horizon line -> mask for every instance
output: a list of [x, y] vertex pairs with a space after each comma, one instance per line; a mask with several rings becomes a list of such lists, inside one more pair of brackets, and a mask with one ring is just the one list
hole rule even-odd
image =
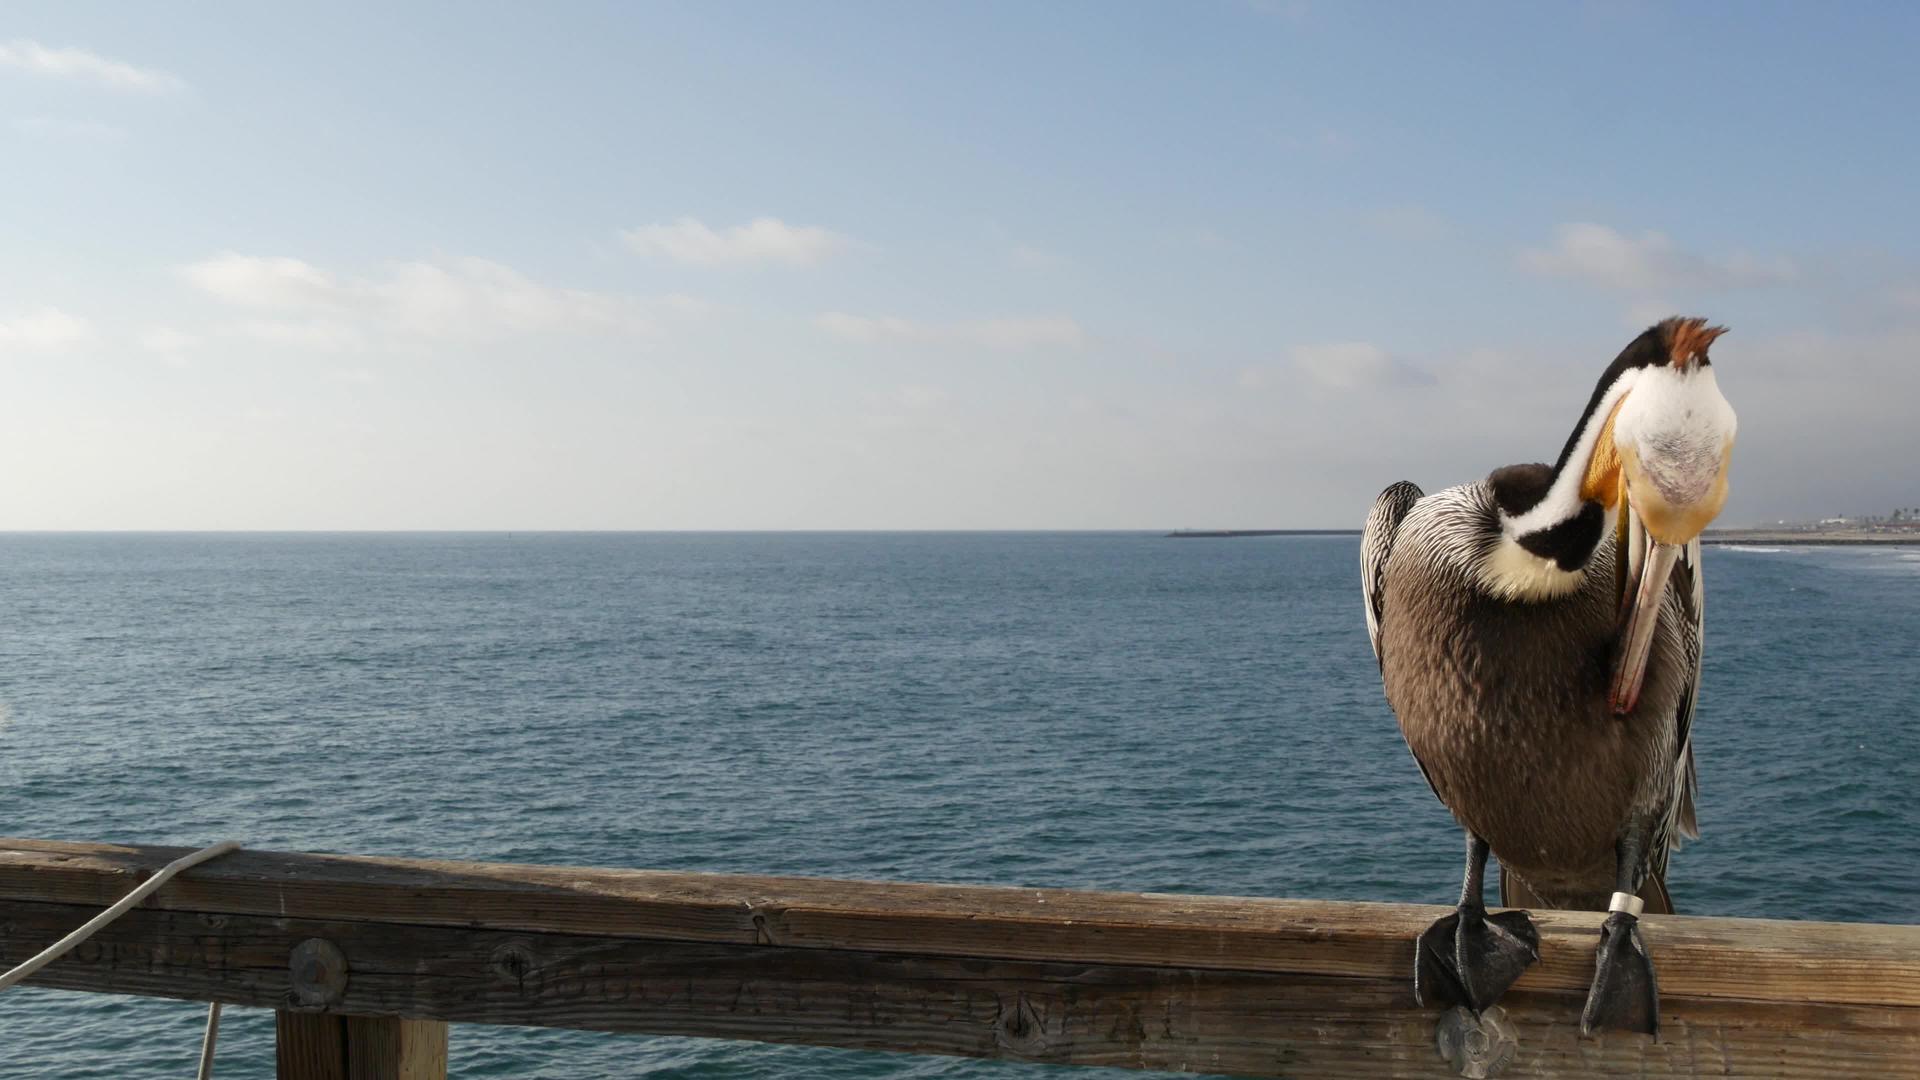
[[1312, 527], [1277, 529], [1195, 529], [1184, 527], [1147, 526], [1100, 528], [1044, 527], [977, 527], [874, 528], [862, 527], [782, 528], [318, 528], [0, 528], [0, 536], [105, 535], [373, 535], [418, 534], [505, 535], [519, 533], [545, 535], [774, 534], [942, 534], [968, 533], [987, 534], [1025, 533], [1036, 534], [1084, 533], [1091, 534], [1146, 534], [1164, 537], [1176, 532], [1257, 532], [1272, 535], [1357, 535], [1363, 530], [1349, 527], [1326, 528]]

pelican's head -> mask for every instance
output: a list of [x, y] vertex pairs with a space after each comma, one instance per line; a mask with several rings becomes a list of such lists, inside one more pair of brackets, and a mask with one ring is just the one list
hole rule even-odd
[[1707, 327], [1704, 320], [1672, 318], [1646, 330], [1629, 344], [1604, 372], [1556, 464], [1508, 465], [1491, 473], [1486, 483], [1498, 509], [1499, 534], [1478, 571], [1482, 587], [1499, 598], [1522, 602], [1553, 600], [1580, 588], [1588, 561], [1612, 521], [1624, 535], [1628, 520], [1637, 516], [1655, 541], [1680, 547], [1692, 540], [1718, 512], [1725, 496], [1727, 460], [1734, 429], [1733, 413], [1717, 390], [1706, 349], [1724, 330]]
[[1614, 413], [1610, 434], [1626, 501], [1654, 542], [1682, 547], [1696, 538], [1718, 514], [1726, 498], [1728, 467], [1736, 429], [1735, 413], [1719, 391], [1707, 349], [1726, 329], [1707, 326], [1703, 319], [1670, 318], [1648, 332], [1657, 336], [1666, 361], [1643, 366]]
[[1695, 541], [1723, 507], [1727, 492], [1727, 475], [1736, 429], [1735, 413], [1719, 391], [1707, 350], [1725, 330], [1702, 320], [1675, 317], [1659, 323], [1628, 348], [1652, 354], [1651, 361], [1635, 367], [1630, 386], [1615, 406], [1594, 459], [1604, 473], [1611, 456], [1614, 486], [1625, 506], [1620, 511], [1624, 548], [1621, 648], [1611, 692], [1611, 704], [1617, 713], [1629, 713], [1637, 703], [1669, 575], [1681, 550]]

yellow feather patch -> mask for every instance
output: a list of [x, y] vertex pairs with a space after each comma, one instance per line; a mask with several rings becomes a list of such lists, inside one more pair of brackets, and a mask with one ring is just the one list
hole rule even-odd
[[1580, 497], [1585, 501], [1598, 502], [1610, 509], [1620, 504], [1622, 492], [1621, 460], [1614, 442], [1614, 423], [1627, 396], [1623, 394], [1606, 419], [1594, 445], [1580, 489]]

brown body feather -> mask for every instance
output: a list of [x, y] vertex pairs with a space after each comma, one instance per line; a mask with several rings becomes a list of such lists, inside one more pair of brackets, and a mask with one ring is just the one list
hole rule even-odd
[[1557, 599], [1527, 602], [1496, 599], [1475, 587], [1472, 564], [1498, 534], [1496, 511], [1485, 485], [1465, 485], [1422, 499], [1400, 521], [1380, 575], [1378, 645], [1385, 689], [1408, 745], [1437, 794], [1462, 824], [1488, 841], [1505, 874], [1517, 877], [1538, 907], [1605, 909], [1616, 884], [1618, 842], [1630, 828], [1651, 832], [1651, 847], [1638, 870], [1664, 900], [1663, 876], [1676, 820], [1692, 821], [1686, 726], [1697, 662], [1692, 611], [1687, 610], [1694, 567], [1683, 567], [1669, 584], [1639, 706], [1625, 718], [1610, 712], [1608, 691], [1617, 631], [1619, 592], [1614, 543], [1600, 543], [1578, 588]]

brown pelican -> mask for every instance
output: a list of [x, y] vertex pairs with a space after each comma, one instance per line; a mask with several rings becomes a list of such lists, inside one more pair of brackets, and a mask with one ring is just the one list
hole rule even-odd
[[1514, 465], [1429, 496], [1404, 481], [1383, 491], [1367, 519], [1361, 558], [1368, 628], [1389, 702], [1427, 783], [1467, 831], [1467, 868], [1459, 908], [1419, 936], [1414, 990], [1421, 1003], [1463, 1004], [1477, 1013], [1497, 999], [1537, 956], [1538, 936], [1525, 910], [1488, 914], [1481, 896], [1488, 848], [1500, 859], [1503, 903], [1607, 911], [1581, 1027], [1658, 1031], [1655, 976], [1636, 923], [1642, 909], [1670, 912], [1664, 870], [1679, 835], [1696, 836], [1690, 728], [1698, 689], [1703, 599], [1698, 536], [1723, 505], [1736, 417], [1717, 387], [1707, 348], [1725, 330], [1696, 319], [1669, 318], [1636, 337], [1605, 370], [1555, 464]]

